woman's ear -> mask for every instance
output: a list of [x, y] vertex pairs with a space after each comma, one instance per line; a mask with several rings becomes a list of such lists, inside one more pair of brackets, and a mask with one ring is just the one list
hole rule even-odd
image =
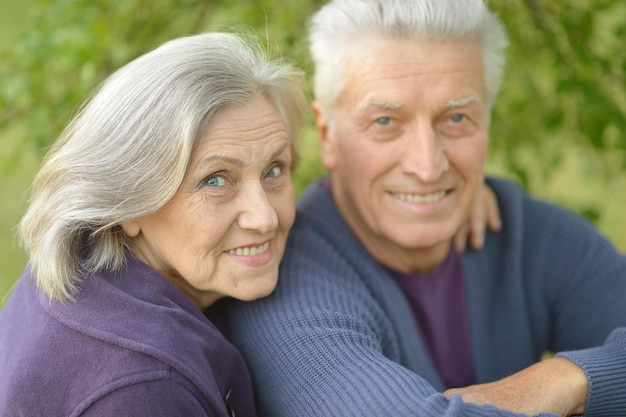
[[336, 164], [336, 151], [335, 136], [332, 132], [322, 106], [318, 101], [314, 101], [312, 105], [313, 114], [315, 119], [318, 136], [318, 142], [321, 160], [327, 170], [332, 171]]
[[122, 222], [121, 227], [124, 232], [128, 237], [133, 238], [137, 236], [138, 236], [141, 231], [141, 227], [139, 221], [133, 220], [133, 221]]

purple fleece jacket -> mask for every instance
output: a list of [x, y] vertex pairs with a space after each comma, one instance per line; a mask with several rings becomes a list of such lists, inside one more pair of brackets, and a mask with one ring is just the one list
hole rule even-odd
[[256, 416], [249, 374], [240, 354], [190, 300], [161, 275], [145, 264], [128, 255], [127, 267], [119, 274], [104, 273], [86, 276], [76, 301], [63, 304], [49, 299], [35, 284], [28, 266], [0, 314], [0, 416], [152, 416]]

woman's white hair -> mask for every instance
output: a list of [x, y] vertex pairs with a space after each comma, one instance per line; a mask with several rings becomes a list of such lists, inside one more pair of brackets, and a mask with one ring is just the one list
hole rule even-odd
[[124, 265], [126, 238], [120, 227], [121, 223], [155, 212], [171, 199], [181, 184], [193, 150], [212, 116], [221, 108], [246, 104], [262, 94], [279, 110], [293, 139], [304, 123], [305, 103], [302, 91], [302, 73], [291, 66], [269, 58], [259, 42], [229, 33], [207, 33], [173, 40], [127, 64], [108, 78], [85, 104], [52, 147], [34, 181], [30, 206], [19, 224], [19, 236], [29, 255], [33, 273], [39, 286], [51, 297], [62, 301], [71, 300], [79, 290], [81, 274], [105, 270], [115, 271]]
[[489, 11], [484, 0], [333, 0], [313, 15], [309, 38], [311, 54], [315, 64], [314, 88], [316, 98], [326, 111], [328, 118], [332, 120], [335, 101], [345, 85], [344, 64], [354, 43], [358, 43], [360, 38], [375, 36], [383, 38], [463, 40], [476, 40], [482, 47], [485, 72], [485, 81], [490, 103], [493, 102], [500, 88], [505, 60], [504, 52], [508, 42], [504, 27], [496, 15]]

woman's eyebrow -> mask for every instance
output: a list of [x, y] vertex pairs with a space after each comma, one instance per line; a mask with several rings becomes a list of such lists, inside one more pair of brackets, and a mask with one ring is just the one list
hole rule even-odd
[[269, 159], [272, 160], [276, 158], [285, 151], [285, 149], [290, 147], [291, 145], [291, 139], [288, 139], [288, 140], [274, 152], [271, 155]]
[[233, 165], [241, 168], [244, 164], [243, 160], [236, 158], [229, 157], [222, 155], [212, 155], [208, 157], [202, 159], [195, 165], [200, 166], [210, 165], [217, 161], [221, 162], [225, 162], [231, 165]]
[[[210, 165], [216, 162], [224, 162], [230, 165], [238, 167], [242, 167], [246, 164], [242, 159], [230, 157], [223, 155], [215, 154], [202, 159], [195, 166], [203, 166]], [[271, 154], [268, 159], [272, 160], [279, 156], [284, 150], [290, 146], [290, 140], [287, 140]]]

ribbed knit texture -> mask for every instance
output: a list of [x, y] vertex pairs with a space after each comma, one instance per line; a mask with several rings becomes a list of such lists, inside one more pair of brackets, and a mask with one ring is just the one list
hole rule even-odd
[[[277, 290], [270, 297], [250, 303], [237, 303], [231, 313], [231, 337], [249, 362], [262, 415], [269, 417], [348, 416], [511, 416], [515, 414], [487, 406], [464, 404], [457, 395], [449, 401], [440, 393], [446, 388], [430, 363], [405, 298], [393, 279], [375, 262], [347, 228], [326, 192], [314, 184], [299, 203], [298, 215], [289, 239]], [[499, 234], [489, 233], [483, 251], [467, 251], [461, 258], [466, 282], [473, 361], [478, 383], [497, 380], [535, 363], [545, 351], [576, 351], [566, 355], [584, 368], [590, 380], [587, 416], [626, 416], [625, 346], [622, 332], [605, 341], [613, 329], [626, 326], [626, 258], [582, 219], [554, 206], [531, 199], [511, 182], [489, 180], [499, 199], [504, 228]]]

